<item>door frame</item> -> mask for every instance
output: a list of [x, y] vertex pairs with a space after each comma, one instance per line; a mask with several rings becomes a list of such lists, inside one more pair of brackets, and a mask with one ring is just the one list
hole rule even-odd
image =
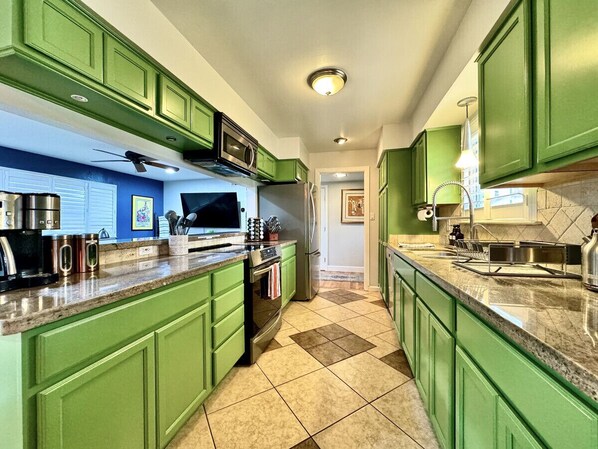
[[[355, 166], [352, 167], [317, 168], [315, 172], [315, 183], [320, 190], [321, 188], [321, 175], [324, 173], [331, 173], [344, 172], [349, 173], [362, 172], [364, 176], [364, 246], [364, 289], [370, 289], [370, 264], [369, 260], [370, 248], [370, 166]], [[320, 209], [320, 219], [322, 219], [321, 207]]]
[[329, 225], [328, 222], [328, 186], [324, 185], [320, 185], [320, 228], [321, 232], [320, 239], [320, 249], [322, 257], [320, 263], [320, 270], [327, 270], [329, 257], [328, 250], [329, 249], [328, 234]]

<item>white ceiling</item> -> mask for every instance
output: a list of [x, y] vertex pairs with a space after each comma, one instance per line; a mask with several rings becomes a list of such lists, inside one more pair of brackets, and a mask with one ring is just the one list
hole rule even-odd
[[346, 176], [341, 178], [336, 177], [334, 173], [321, 173], [321, 184], [330, 183], [345, 182], [364, 181], [364, 172], [345, 172]]
[[[210, 0], [152, 0], [199, 52], [265, 122], [278, 137], [301, 137], [310, 152], [339, 150], [332, 140], [341, 135], [350, 139], [342, 150], [376, 148], [381, 125], [408, 121], [472, 0], [465, 0]], [[341, 92], [331, 97], [319, 96], [307, 86], [306, 79], [313, 70], [328, 66], [340, 67], [348, 73], [348, 83]], [[223, 111], [234, 117], [235, 111]]]

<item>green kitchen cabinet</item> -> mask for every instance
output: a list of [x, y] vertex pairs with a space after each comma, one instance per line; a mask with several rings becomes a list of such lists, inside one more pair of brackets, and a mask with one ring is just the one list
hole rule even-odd
[[104, 45], [104, 84], [119, 93], [136, 102], [144, 108], [150, 110], [154, 108], [156, 89], [155, 90], [156, 73], [155, 69], [144, 59], [111, 36], [106, 35]]
[[416, 297], [415, 306], [415, 341], [414, 345], [415, 361], [415, 382], [423, 402], [425, 408], [428, 410], [430, 387], [430, 313], [420, 299]]
[[165, 447], [209, 393], [211, 388], [211, 329], [210, 304], [207, 303], [177, 319], [156, 331], [156, 359], [157, 417], [158, 443], [160, 448]]
[[[596, 42], [596, 25], [598, 21], [598, 8], [595, 0], [538, 0], [535, 4], [535, 82], [536, 104], [535, 113], [537, 160], [541, 162], [551, 162], [561, 158], [594, 149], [588, 156], [595, 156], [598, 143], [598, 59], [595, 54]], [[511, 89], [519, 87], [510, 85]]]
[[282, 249], [281, 277], [282, 291], [282, 307], [285, 307], [294, 296], [296, 292], [296, 276], [297, 272], [296, 245], [289, 245]]
[[42, 449], [79, 449], [84, 448], [107, 449], [155, 448], [155, 391], [154, 368], [154, 335], [150, 334], [130, 344], [48, 388], [41, 391], [37, 396], [38, 430], [38, 439], [37, 448]]
[[281, 279], [282, 301], [282, 306], [283, 308], [287, 305], [290, 300], [290, 261], [283, 261], [281, 264]]
[[379, 194], [379, 240], [383, 242], [388, 242], [389, 233], [388, 232], [388, 189], [384, 188]]
[[289, 287], [288, 292], [288, 300], [292, 299], [296, 292], [297, 286], [297, 282], [296, 278], [297, 270], [296, 256], [294, 256], [289, 260], [288, 283]]
[[402, 343], [402, 320], [401, 305], [402, 301], [401, 296], [401, 283], [403, 282], [401, 278], [395, 270], [393, 277], [393, 292], [394, 296], [393, 301], [394, 306], [392, 312], [393, 321], [396, 329], [399, 342]]
[[527, 427], [511, 409], [503, 399], [499, 398], [498, 402], [497, 417], [497, 440], [496, 449], [542, 449], [543, 447], [537, 440], [533, 434], [529, 431]]
[[295, 165], [296, 165], [296, 180], [299, 182], [303, 183], [307, 183], [308, 181], [308, 175], [309, 171], [307, 167], [299, 160], [298, 159]]
[[415, 332], [416, 296], [414, 291], [408, 286], [406, 282], [402, 282], [400, 292], [401, 297], [402, 329], [402, 334], [401, 338], [403, 345], [402, 347], [404, 351], [412, 371], [416, 371], [416, 350], [415, 346], [416, 342], [415, 337]]
[[159, 76], [159, 83], [158, 114], [183, 128], [190, 129], [191, 125], [191, 95], [174, 81], [162, 74]]
[[455, 430], [456, 434], [455, 445], [457, 449], [495, 448], [496, 436], [497, 404], [500, 395], [474, 363], [461, 348], [456, 347], [456, 372], [455, 376], [456, 392], [456, 423]]
[[522, 0], [502, 25], [500, 29], [486, 45], [478, 59], [479, 99], [479, 119], [480, 129], [479, 152], [480, 167], [479, 176], [480, 182], [483, 186], [498, 179], [521, 172], [532, 167], [532, 146], [531, 107], [532, 101], [531, 72], [531, 34], [530, 1]]
[[386, 246], [384, 242], [379, 242], [378, 247], [378, 267], [379, 265], [378, 277], [380, 292], [383, 300], [387, 305], [389, 300], [388, 295], [388, 275], [386, 253]]
[[26, 44], [45, 54], [51, 58], [99, 82], [103, 81], [103, 31], [99, 26], [64, 0], [24, 0], [24, 40]]
[[380, 162], [378, 167], [379, 191], [386, 187], [388, 183], [388, 170], [389, 160], [388, 153], [385, 152]]
[[[460, 154], [461, 126], [449, 126], [441, 128], [427, 129], [418, 135], [411, 147], [412, 190], [412, 206], [420, 206], [432, 203], [434, 190], [445, 181], [461, 181], [461, 172], [455, 166]], [[459, 188], [455, 186], [448, 186], [439, 192], [437, 198], [437, 204], [459, 204], [461, 200], [461, 193]]]
[[276, 160], [266, 149], [261, 146], [258, 146], [257, 165], [257, 170], [259, 175], [263, 178], [270, 180], [274, 180], [276, 176], [276, 172], [277, 166]]
[[276, 160], [275, 158], [275, 175], [274, 177], [276, 182], [300, 182], [304, 183], [308, 181], [308, 168], [298, 159], [292, 159]]
[[206, 142], [210, 144], [214, 143], [214, 111], [203, 103], [192, 97], [191, 102], [190, 131], [194, 134], [202, 138]]

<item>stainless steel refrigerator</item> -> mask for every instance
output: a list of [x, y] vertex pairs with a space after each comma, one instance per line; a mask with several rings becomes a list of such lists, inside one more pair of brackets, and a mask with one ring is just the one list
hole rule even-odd
[[317, 212], [317, 187], [311, 183], [300, 183], [263, 186], [258, 188], [258, 202], [259, 216], [265, 219], [272, 215], [277, 216], [281, 223], [282, 229], [279, 233], [279, 238], [286, 240], [290, 239], [297, 240], [297, 290], [293, 300], [308, 300], [314, 297], [319, 289], [320, 254], [319, 247], [319, 234]]

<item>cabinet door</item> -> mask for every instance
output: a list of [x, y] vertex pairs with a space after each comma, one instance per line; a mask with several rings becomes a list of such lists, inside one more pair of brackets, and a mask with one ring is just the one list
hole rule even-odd
[[385, 153], [382, 160], [381, 164], [379, 168], [379, 190], [380, 190], [386, 186], [388, 181], [388, 157], [386, 153]]
[[415, 311], [415, 381], [426, 410], [429, 406], [430, 378], [430, 313], [426, 307], [419, 298], [416, 298]]
[[401, 306], [402, 302], [401, 291], [401, 285], [402, 281], [399, 275], [394, 271], [393, 280], [394, 284], [393, 289], [394, 299], [393, 318], [397, 332], [398, 337], [400, 342], [402, 343], [402, 317]]
[[497, 449], [542, 449], [542, 446], [519, 418], [510, 408], [502, 398], [499, 398], [497, 416], [498, 414], [497, 429]]
[[296, 256], [293, 256], [289, 261], [288, 276], [289, 276], [288, 280], [289, 288], [288, 296], [289, 300], [293, 298], [296, 292], [296, 277], [297, 271]]
[[160, 75], [160, 83], [159, 98], [158, 113], [165, 118], [186, 129], [190, 129], [191, 121], [190, 115], [191, 111], [191, 96], [182, 88], [164, 75]]
[[154, 106], [156, 73], [152, 66], [145, 60], [110, 36], [106, 36], [105, 43], [104, 82], [107, 86], [134, 101], [146, 109], [151, 110]]
[[403, 345], [403, 349], [413, 372], [415, 372], [416, 368], [414, 363], [415, 361], [415, 305], [416, 297], [414, 293], [405, 282], [401, 282], [402, 311], [403, 319], [403, 333], [402, 337]]
[[386, 258], [386, 250], [385, 246], [381, 243], [379, 243], [378, 248], [378, 256], [379, 278], [379, 283], [380, 291], [383, 301], [388, 304], [388, 274]]
[[537, 2], [536, 21], [536, 95], [537, 99], [536, 118], [538, 161], [548, 162], [598, 145], [598, 59], [595, 52], [596, 25], [598, 21], [598, 8], [595, 0], [541, 0]]
[[384, 188], [379, 195], [379, 239], [383, 242], [388, 242], [388, 188]]
[[531, 66], [530, 19], [530, 5], [528, 0], [523, 0], [511, 14], [480, 56], [478, 70], [480, 104], [479, 109], [480, 137], [480, 183], [484, 183], [525, 170], [532, 166], [531, 90], [530, 81]]
[[290, 283], [289, 274], [289, 260], [285, 260], [287, 261], [282, 262], [280, 272], [282, 296], [282, 308], [289, 302]]
[[154, 339], [153, 334], [140, 339], [87, 367], [58, 383], [38, 393], [38, 448], [43, 449], [79, 449], [83, 448], [106, 449], [155, 448], [155, 420]]
[[427, 174], [426, 151], [426, 136], [424, 132], [417, 141], [412, 149], [412, 203], [415, 205], [427, 204]]
[[496, 409], [499, 396], [497, 392], [474, 363], [458, 346], [456, 352], [456, 448], [465, 449], [495, 448], [496, 437], [495, 430], [496, 424]]
[[190, 128], [191, 132], [199, 136], [209, 143], [213, 143], [214, 139], [214, 112], [209, 108], [197, 100], [192, 98], [191, 105], [191, 119]]
[[454, 448], [454, 363], [455, 339], [441, 323], [434, 316], [430, 314], [429, 329], [430, 379], [430, 388], [428, 412], [439, 442], [444, 449]]
[[26, 0], [24, 12], [25, 27], [24, 40], [26, 44], [42, 52], [70, 68], [78, 71], [102, 83], [103, 71], [102, 65], [103, 53], [103, 30], [84, 15], [63, 0]]
[[159, 447], [165, 447], [183, 424], [205, 398], [210, 391], [211, 361], [211, 349], [210, 304], [207, 303], [156, 331], [156, 366], [158, 401], [157, 415], [159, 442]]

